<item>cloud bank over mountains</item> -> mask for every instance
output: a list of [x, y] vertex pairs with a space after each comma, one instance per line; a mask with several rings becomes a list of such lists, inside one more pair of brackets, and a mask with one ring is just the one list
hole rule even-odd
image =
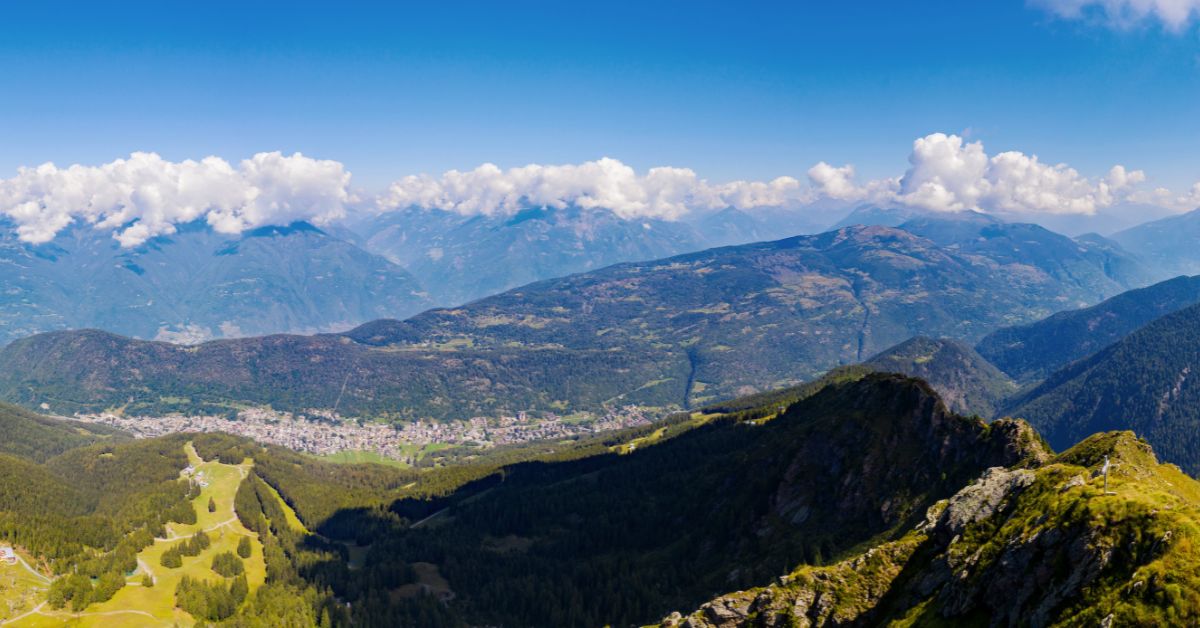
[[45, 243], [73, 222], [81, 221], [99, 230], [109, 230], [123, 246], [135, 246], [154, 236], [173, 233], [176, 225], [203, 219], [218, 232], [233, 234], [259, 226], [305, 220], [324, 224], [344, 216], [347, 204], [356, 200], [349, 190], [350, 175], [340, 162], [312, 159], [297, 153], [287, 157], [278, 152], [257, 154], [235, 166], [215, 156], [196, 161], [169, 162], [155, 153], [139, 153], [99, 166], [74, 165], [61, 169], [50, 162], [34, 168], [21, 168], [14, 178], [0, 179], [0, 211], [16, 223], [20, 239], [33, 243]]
[[218, 232], [234, 234], [260, 226], [305, 220], [324, 225], [342, 219], [351, 208], [380, 212], [419, 208], [485, 216], [510, 215], [530, 206], [604, 208], [625, 219], [679, 220], [690, 214], [732, 207], [744, 210], [767, 207], [800, 210], [819, 201], [897, 205], [942, 212], [973, 210], [1005, 216], [1054, 215], [1089, 215], [1123, 201], [1154, 204], [1181, 211], [1200, 205], [1200, 182], [1183, 194], [1163, 189], [1143, 190], [1146, 173], [1115, 164], [1102, 178], [1087, 178], [1066, 164], [1047, 164], [1034, 155], [1011, 151], [988, 155], [981, 142], [938, 132], [915, 140], [904, 175], [859, 183], [852, 165], [834, 166], [822, 161], [808, 169], [804, 181], [787, 175], [767, 181], [709, 182], [688, 168], [656, 167], [641, 173], [614, 158], [564, 165], [529, 165], [505, 170], [488, 163], [468, 171], [451, 170], [437, 177], [425, 174], [402, 177], [376, 198], [357, 194], [350, 188], [351, 174], [337, 161], [313, 159], [300, 154], [260, 153], [235, 165], [216, 157], [172, 163], [153, 153], [140, 153], [99, 166], [73, 165], [62, 169], [50, 163], [19, 170], [15, 177], [0, 180], [0, 212], [15, 224], [22, 241], [45, 243], [70, 224], [79, 222], [110, 233], [123, 247], [135, 246], [154, 236], [173, 233], [177, 225], [203, 220]]

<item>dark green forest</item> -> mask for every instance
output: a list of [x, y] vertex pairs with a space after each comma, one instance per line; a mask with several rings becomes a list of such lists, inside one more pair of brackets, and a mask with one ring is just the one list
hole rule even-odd
[[1200, 473], [1200, 400], [1200, 305], [1194, 305], [1158, 319], [1092, 356], [1069, 365], [1052, 374], [1041, 384], [1011, 402], [1006, 413], [1028, 419], [1055, 447], [1064, 447], [1096, 432], [1118, 429], [1132, 429], [1147, 440], [1164, 460], [1175, 463], [1194, 476]]

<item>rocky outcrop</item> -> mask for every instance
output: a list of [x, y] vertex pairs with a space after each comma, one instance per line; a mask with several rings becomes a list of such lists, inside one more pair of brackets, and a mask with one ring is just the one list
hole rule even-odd
[[863, 623], [870, 618], [876, 605], [889, 590], [909, 559], [925, 540], [924, 535], [915, 535], [868, 551], [852, 559], [824, 568], [804, 568], [763, 589], [739, 592], [718, 598], [702, 606], [694, 613], [686, 617], [675, 613], [663, 620], [663, 626], [671, 628], [737, 628], [750, 626], [764, 628], [781, 628], [854, 625]]
[[[925, 519], [900, 539], [883, 543], [851, 559], [823, 567], [804, 566], [769, 586], [715, 598], [690, 615], [673, 614], [661, 625], [682, 628], [763, 628], [880, 625], [902, 617], [906, 622], [1009, 626], [1191, 624], [1200, 611], [1200, 581], [1191, 576], [1200, 565], [1198, 522], [1200, 485], [1169, 465], [1159, 465], [1145, 444], [1127, 432], [1095, 436], [1037, 468], [990, 468], [966, 488], [928, 509]], [[1097, 481], [1095, 463], [1108, 454], [1114, 462], [1108, 494]]]
[[773, 514], [792, 525], [811, 524], [820, 513], [835, 512], [840, 520], [865, 521], [876, 534], [917, 517], [931, 504], [930, 495], [944, 498], [990, 467], [1034, 466], [1050, 455], [1032, 429], [1022, 421], [1004, 420], [989, 425], [951, 413], [927, 383], [897, 375], [875, 373], [853, 384], [825, 389], [806, 405], [810, 408], [831, 408], [827, 415], [812, 413], [809, 422], [822, 425], [806, 434], [780, 482], [773, 501]]
[[1034, 472], [1025, 469], [1009, 470], [998, 467], [994, 467], [987, 470], [981, 478], [949, 499], [939, 515], [933, 530], [936, 536], [947, 541], [962, 534], [968, 526], [992, 517], [1005, 503], [1008, 499], [1033, 482], [1035, 478]]
[[[840, 626], [863, 624], [877, 614], [877, 605], [893, 588], [894, 583], [916, 551], [940, 538], [958, 537], [968, 526], [990, 518], [1010, 503], [1013, 497], [1034, 481], [1035, 473], [1026, 469], [1008, 470], [995, 466], [987, 470], [980, 479], [953, 496], [934, 505], [926, 512], [925, 522], [900, 540], [883, 544], [860, 555], [827, 567], [805, 567], [762, 589], [732, 593], [712, 600], [687, 617], [676, 613], [664, 619], [662, 626], [674, 628], [738, 628], [751, 626], [765, 628]], [[942, 568], [943, 580], [952, 575]], [[931, 582], [935, 587], [945, 582]]]

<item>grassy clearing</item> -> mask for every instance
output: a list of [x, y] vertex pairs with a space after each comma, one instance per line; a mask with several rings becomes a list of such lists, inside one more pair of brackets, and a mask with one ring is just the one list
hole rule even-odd
[[418, 579], [417, 583], [404, 585], [392, 591], [391, 595], [396, 599], [413, 598], [422, 595], [432, 595], [442, 599], [451, 599], [455, 596], [447, 581], [441, 574], [438, 567], [431, 563], [417, 562], [412, 565]]
[[406, 444], [400, 447], [399, 452], [400, 458], [392, 458], [374, 451], [343, 451], [318, 457], [322, 460], [337, 463], [352, 464], [373, 463], [402, 468], [411, 468], [410, 460], [419, 461], [429, 454], [452, 447], [444, 443], [430, 443], [425, 445], [415, 444]]
[[[235, 515], [233, 503], [237, 488], [252, 466], [252, 461], [248, 460], [239, 465], [229, 465], [200, 459], [192, 445], [188, 442], [186, 449], [189, 461], [209, 484], [193, 502], [197, 515], [197, 523], [192, 525], [170, 524], [167, 539], [156, 539], [155, 543], [138, 554], [139, 568], [127, 579], [127, 583], [110, 601], [90, 606], [79, 614], [44, 609], [11, 625], [16, 626], [59, 626], [64, 625], [127, 628], [169, 626], [192, 626], [195, 622], [189, 614], [175, 608], [174, 597], [176, 586], [184, 575], [213, 582], [224, 580], [210, 568], [214, 555], [226, 551], [235, 552], [239, 539], [246, 535], [252, 539], [251, 557], [243, 561], [251, 593], [265, 581], [265, 567], [262, 545], [255, 534], [244, 527]], [[203, 529], [212, 540], [211, 546], [196, 557], [184, 557], [181, 568], [170, 569], [161, 565], [160, 560], [164, 551]], [[143, 576], [149, 572], [155, 582], [153, 587], [142, 587]], [[210, 497], [216, 505], [215, 511], [210, 513], [207, 508]]]
[[292, 529], [301, 532], [308, 533], [307, 529], [299, 519], [294, 510], [287, 503], [273, 486], [266, 484], [266, 487], [278, 502], [284, 513], [287, 525]]
[[348, 451], [350, 450], [319, 456], [324, 461], [342, 464], [350, 464], [373, 463], [400, 468], [407, 468], [411, 467], [405, 461], [388, 457], [373, 451]]
[[0, 563], [0, 623], [22, 615], [36, 607], [44, 601], [49, 584], [45, 579], [37, 577], [24, 566], [20, 564], [11, 565]]

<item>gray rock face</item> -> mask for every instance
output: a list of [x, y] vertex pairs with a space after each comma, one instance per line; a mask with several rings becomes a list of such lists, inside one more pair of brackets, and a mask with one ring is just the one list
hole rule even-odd
[[978, 481], [962, 490], [951, 498], [939, 518], [935, 527], [935, 533], [939, 538], [948, 540], [959, 535], [970, 525], [988, 518], [997, 512], [1008, 499], [1033, 482], [1035, 475], [1032, 471], [1023, 469], [1009, 470], [998, 467], [994, 467], [987, 470]]

